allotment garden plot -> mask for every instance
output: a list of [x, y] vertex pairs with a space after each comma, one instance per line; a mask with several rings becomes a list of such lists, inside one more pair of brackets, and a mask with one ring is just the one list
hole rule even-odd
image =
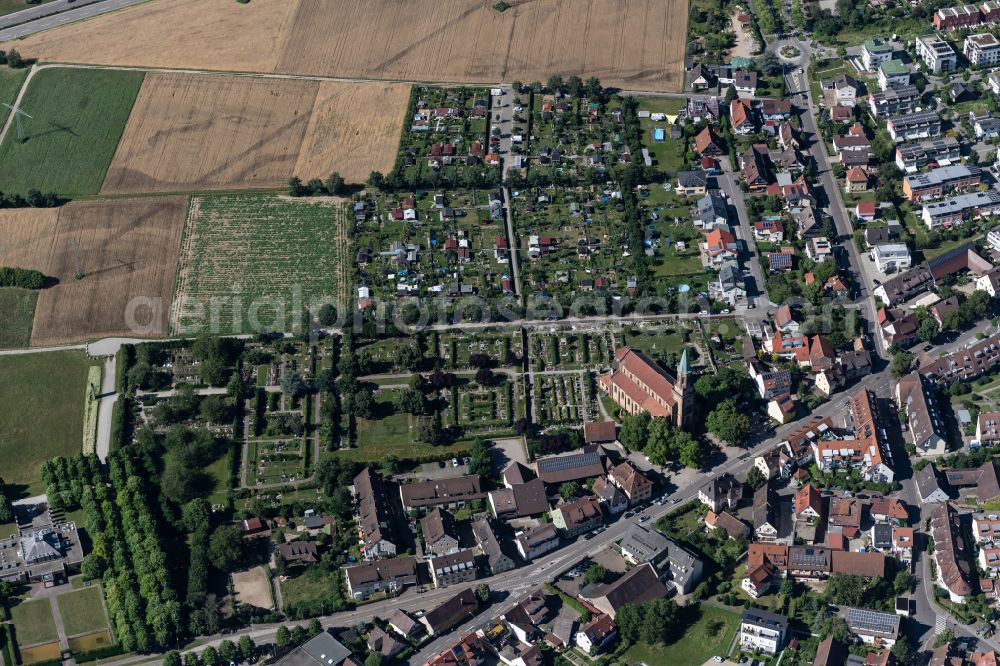
[[[262, 193], [192, 197], [182, 245], [175, 303], [170, 318], [172, 331], [191, 334], [210, 329], [220, 333], [285, 330], [303, 307], [312, 306], [326, 299], [335, 303], [342, 269], [343, 210], [336, 200], [296, 200]], [[217, 312], [217, 324], [212, 322], [210, 313]]]
[[[384, 195], [368, 203], [366, 220], [359, 224], [355, 242], [360, 283], [370, 299], [393, 302], [398, 297], [463, 297], [467, 296], [498, 297], [513, 289], [506, 249], [497, 246], [507, 244], [502, 215], [488, 204], [493, 195], [481, 192], [452, 192], [436, 203], [434, 195]], [[358, 306], [366, 307], [365, 300], [360, 293]]]

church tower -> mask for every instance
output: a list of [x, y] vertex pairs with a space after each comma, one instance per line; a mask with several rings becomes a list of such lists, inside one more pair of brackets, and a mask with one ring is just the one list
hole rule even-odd
[[689, 430], [692, 425], [695, 413], [695, 393], [692, 382], [690, 382], [690, 369], [687, 350], [684, 349], [677, 367], [676, 378], [673, 388], [674, 399], [676, 404], [675, 424], [685, 430]]

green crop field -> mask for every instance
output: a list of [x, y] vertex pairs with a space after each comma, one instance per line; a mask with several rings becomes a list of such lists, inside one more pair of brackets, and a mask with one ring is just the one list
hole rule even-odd
[[0, 394], [5, 398], [0, 403], [0, 458], [3, 462], [3, 476], [6, 483], [20, 486], [14, 490], [32, 495], [44, 492], [45, 487], [38, 477], [38, 471], [42, 462], [56, 456], [74, 455], [82, 451], [84, 398], [89, 366], [98, 362], [89, 360], [81, 351], [61, 351], [0, 357]]
[[[22, 85], [30, 70], [28, 68], [14, 69], [7, 67], [0, 67], [0, 102], [13, 104]], [[5, 122], [9, 113], [9, 108], [0, 106], [0, 125]], [[0, 0], [0, 15], [4, 14], [3, 8], [6, 3], [5, 0]]]
[[50, 602], [48, 598], [44, 598], [31, 601], [22, 602], [10, 610], [16, 630], [16, 638], [18, 645], [22, 647], [57, 640], [58, 636], [54, 619], [52, 615]]
[[100, 189], [144, 77], [144, 73], [70, 68], [53, 68], [39, 71], [30, 82], [20, 106], [31, 118], [23, 118], [25, 141], [21, 143], [14, 123], [0, 146], [0, 180], [5, 191], [24, 193], [33, 187], [44, 192], [52, 191], [68, 196], [96, 194]]
[[33, 320], [38, 295], [38, 291], [9, 287], [11, 288], [0, 288], [0, 348], [26, 347], [29, 343], [32, 330]]
[[[339, 248], [345, 239], [338, 236], [344, 210], [337, 206], [259, 194], [193, 196], [185, 229], [175, 295], [175, 311], [170, 319], [174, 332], [195, 333], [206, 330], [223, 334], [244, 332], [286, 330], [296, 314], [323, 298], [336, 299], [343, 268]], [[217, 303], [218, 325], [211, 323], [212, 300]]]
[[74, 636], [108, 628], [108, 624], [103, 606], [101, 588], [95, 584], [88, 588], [63, 594], [57, 597], [57, 603], [65, 631], [67, 636]]

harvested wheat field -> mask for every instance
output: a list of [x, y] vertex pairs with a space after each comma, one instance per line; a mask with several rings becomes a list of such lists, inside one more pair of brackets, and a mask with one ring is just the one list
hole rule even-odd
[[[125, 199], [70, 203], [57, 210], [26, 210], [27, 215], [13, 215], [22, 211], [2, 211], [0, 218], [0, 236], [6, 240], [0, 248], [0, 265], [12, 265], [39, 270], [58, 280], [58, 284], [39, 292], [31, 340], [31, 345], [51, 345], [121, 334], [163, 335], [166, 331], [166, 319], [174, 282], [187, 204], [186, 197], [163, 197], [152, 199]], [[149, 307], [136, 310], [134, 318], [139, 325], [163, 324], [144, 331], [136, 331], [127, 325], [126, 311], [130, 301], [140, 297], [161, 303], [159, 321], [151, 320]], [[84, 275], [79, 281], [75, 278], [78, 268]]]
[[222, 0], [155, 0], [130, 9], [34, 35], [7, 45], [42, 61], [284, 73], [393, 80], [485, 83], [519, 80], [544, 80], [551, 74], [597, 76], [606, 85], [638, 90], [681, 90], [688, 9], [686, 0], [510, 0], [511, 8], [499, 13], [488, 0], [262, 0], [236, 6]]
[[270, 187], [282, 185], [291, 177], [314, 104], [319, 83], [313, 81], [275, 80], [233, 76], [150, 73], [145, 79], [103, 185], [102, 194]]
[[313, 177], [325, 177], [332, 171], [338, 171], [349, 182], [364, 182], [372, 171], [389, 172], [394, 165], [410, 92], [410, 85], [373, 83], [355, 84], [323, 81], [319, 86], [314, 107], [293, 173], [307, 180]]
[[350, 182], [363, 182], [372, 170], [389, 171], [393, 166], [409, 93], [408, 84], [357, 84], [205, 74], [149, 73], [145, 79], [103, 185], [103, 194], [124, 194], [280, 187], [293, 175], [324, 178], [336, 170]]

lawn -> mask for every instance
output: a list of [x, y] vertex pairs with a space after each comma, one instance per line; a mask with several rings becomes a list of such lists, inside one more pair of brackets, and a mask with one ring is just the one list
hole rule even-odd
[[14, 492], [34, 495], [45, 491], [37, 473], [42, 462], [54, 457], [74, 455], [82, 451], [84, 397], [89, 366], [97, 364], [78, 351], [60, 351], [0, 357], [0, 395], [5, 397], [0, 403], [0, 458], [3, 462], [3, 477], [8, 484], [19, 486]]
[[[337, 205], [300, 201], [260, 194], [237, 194], [193, 197], [185, 229], [175, 296], [183, 305], [171, 322], [174, 331], [192, 335], [211, 326], [213, 334], [286, 330], [302, 307], [315, 307], [320, 298], [336, 299], [345, 269], [340, 260], [338, 232], [344, 210]], [[211, 311], [218, 308], [218, 323], [213, 323]]]
[[66, 196], [97, 194], [100, 189], [144, 77], [142, 72], [132, 72], [53, 68], [39, 71], [31, 81], [20, 106], [31, 118], [24, 118], [25, 142], [21, 142], [14, 124], [0, 146], [0, 179], [6, 191], [24, 193], [33, 188], [46, 192], [53, 191]]
[[0, 288], [0, 348], [9, 348], [28, 347], [32, 330], [33, 320], [38, 294], [36, 290], [23, 289], [12, 287]]
[[288, 578], [281, 583], [281, 595], [285, 609], [296, 608], [316, 608], [322, 612], [331, 612], [334, 606], [342, 599], [341, 586], [342, 577], [339, 569], [332, 571], [325, 571], [319, 567], [309, 567], [299, 575]]
[[97, 584], [87, 588], [62, 594], [57, 597], [59, 611], [67, 636], [74, 636], [92, 632], [107, 628], [108, 624], [103, 606], [101, 589]]
[[[0, 102], [13, 104], [22, 85], [30, 70], [28, 68], [14, 69], [7, 67], [0, 67]], [[6, 121], [9, 111], [7, 107], [0, 106], [0, 125]], [[3, 7], [7, 4], [5, 0], [0, 0], [0, 15], [4, 14]]]
[[11, 609], [12, 619], [16, 628], [16, 639], [19, 646], [27, 646], [57, 640], [58, 636], [54, 619], [52, 615], [49, 599], [45, 598], [36, 600], [23, 602]]
[[684, 632], [675, 642], [669, 645], [651, 645], [640, 642], [635, 644], [624, 654], [623, 662], [628, 663], [694, 665], [703, 663], [718, 655], [725, 655], [734, 637], [739, 625], [739, 615], [733, 612], [702, 604], [698, 606], [682, 607], [681, 612], [682, 617], [690, 613], [698, 616], [686, 618], [689, 623]]

